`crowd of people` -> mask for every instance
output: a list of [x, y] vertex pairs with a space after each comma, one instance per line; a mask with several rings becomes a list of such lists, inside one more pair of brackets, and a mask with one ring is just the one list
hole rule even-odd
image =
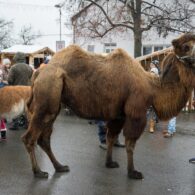
[[[26, 57], [24, 53], [19, 52], [17, 53], [16, 53], [13, 59], [13, 63], [14, 63], [11, 67], [11, 63], [10, 59], [7, 58], [3, 59], [0, 69], [0, 86], [1, 88], [6, 86], [9, 85], [15, 86], [18, 85], [22, 85], [26, 86], [30, 85], [30, 82], [33, 71], [31, 67], [24, 61], [26, 61]], [[27, 119], [25, 115], [22, 115], [17, 118], [13, 119], [8, 128], [11, 130], [18, 130], [20, 125], [21, 126], [27, 129], [27, 123], [28, 125]], [[1, 138], [2, 140], [6, 140], [6, 133], [7, 129], [6, 121], [4, 118], [1, 118]]]
[[[19, 85], [26, 86], [30, 86], [31, 84], [31, 78], [34, 71], [35, 71], [33, 67], [26, 63], [26, 56], [25, 54], [21, 52], [17, 52], [13, 58], [13, 65], [11, 65], [11, 60], [7, 58], [3, 59], [1, 64], [0, 65], [0, 88], [4, 87], [8, 85], [15, 86]], [[1, 140], [6, 140], [6, 134], [7, 128], [10, 130], [18, 130], [21, 128], [27, 129], [28, 125], [28, 121], [26, 115], [24, 114], [14, 119], [8, 124], [5, 118], [0, 118], [0, 126]], [[50, 58], [45, 58], [43, 63], [39, 66], [45, 67], [44, 66], [49, 62]]]

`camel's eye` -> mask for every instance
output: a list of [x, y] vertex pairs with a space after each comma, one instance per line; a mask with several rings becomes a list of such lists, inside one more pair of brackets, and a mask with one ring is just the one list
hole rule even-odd
[[183, 47], [183, 51], [188, 52], [190, 49], [191, 48], [187, 45], [184, 45]]

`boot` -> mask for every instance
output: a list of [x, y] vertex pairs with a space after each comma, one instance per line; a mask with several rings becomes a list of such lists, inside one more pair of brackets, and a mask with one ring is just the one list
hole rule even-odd
[[18, 119], [16, 118], [17, 119], [13, 119], [9, 126], [9, 130], [19, 130], [19, 128]]
[[2, 140], [6, 140], [6, 131], [1, 131], [1, 138]]
[[154, 131], [155, 123], [153, 119], [150, 119], [149, 124], [149, 131], [150, 133], [154, 133]]

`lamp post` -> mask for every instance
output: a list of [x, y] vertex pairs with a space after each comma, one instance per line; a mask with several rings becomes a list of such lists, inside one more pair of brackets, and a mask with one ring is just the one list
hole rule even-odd
[[60, 42], [61, 40], [61, 34], [62, 36], [61, 27], [61, 20], [62, 12], [61, 11], [62, 5], [58, 4], [57, 3], [54, 7], [58, 8], [59, 9], [60, 19], [59, 17], [60, 21], [59, 20], [60, 24]]

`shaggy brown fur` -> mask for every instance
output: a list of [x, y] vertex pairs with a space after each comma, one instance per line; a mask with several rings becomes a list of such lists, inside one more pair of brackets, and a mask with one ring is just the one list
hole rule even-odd
[[[38, 177], [48, 177], [48, 173], [40, 171], [35, 155], [34, 147], [37, 142], [48, 155], [56, 170], [60, 172], [69, 170], [68, 166], [62, 166], [56, 159], [51, 149], [50, 140], [53, 124], [59, 112], [61, 102], [68, 106], [80, 116], [85, 118], [106, 120], [108, 129], [107, 140], [108, 147], [106, 161], [106, 166], [110, 168], [115, 168], [120, 165], [112, 160], [112, 147], [118, 134], [123, 128], [125, 138], [128, 160], [128, 174], [130, 178], [140, 179], [143, 178], [142, 173], [135, 170], [133, 162], [133, 153], [136, 142], [143, 131], [146, 124], [146, 113], [147, 109], [150, 105], [154, 106], [160, 118], [166, 119], [176, 115], [186, 102], [192, 87], [195, 82], [191, 82], [190, 79], [195, 81], [193, 69], [189, 68], [187, 62], [181, 62], [175, 57], [177, 53], [176, 51], [164, 61], [164, 68], [162, 78], [154, 76], [144, 70], [138, 62], [128, 55], [125, 51], [118, 49], [106, 56], [99, 55], [86, 52], [77, 46], [73, 45], [57, 53], [50, 62], [47, 67], [38, 71], [34, 77], [31, 97], [28, 103], [28, 108], [31, 115], [28, 131], [23, 135], [23, 140], [31, 158], [33, 173]], [[181, 38], [173, 42], [179, 44], [182, 39], [181, 50], [184, 44], [188, 45], [190, 50], [185, 53], [191, 56], [195, 54], [192, 50], [195, 44], [194, 39], [195, 37], [187, 34]], [[186, 37], [187, 42], [182, 40]]]
[[[161, 77], [161, 87], [158, 89], [155, 88], [156, 94], [154, 97], [154, 106], [156, 110], [159, 117], [163, 119], [167, 119], [173, 116], [173, 115], [177, 115], [180, 110], [185, 106], [188, 100], [192, 90], [195, 86], [195, 35], [190, 33], [183, 35], [177, 39], [173, 40], [172, 43], [174, 47], [174, 52], [167, 55], [162, 64], [163, 68]], [[185, 57], [182, 59], [180, 58]]]
[[30, 87], [28, 86], [7, 86], [0, 89], [0, 117], [3, 117], [9, 120], [10, 120], [18, 116], [23, 113], [24, 113], [25, 109], [26, 102], [27, 100], [30, 96]]

